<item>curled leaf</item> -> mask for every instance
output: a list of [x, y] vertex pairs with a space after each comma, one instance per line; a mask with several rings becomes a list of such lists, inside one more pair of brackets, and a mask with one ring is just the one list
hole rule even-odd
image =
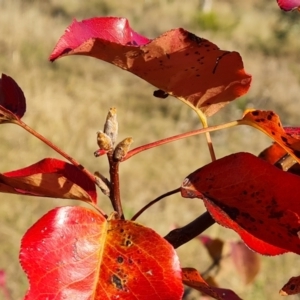
[[[17, 83], [10, 77], [4, 74], [3, 73], [0, 82], [0, 123], [5, 117], [5, 110], [10, 112], [18, 118], [22, 118], [26, 110], [26, 102], [25, 97], [23, 92]], [[9, 119], [14, 119], [13, 116], [9, 116]]]
[[85, 20], [78, 23], [75, 19], [59, 40], [50, 57], [51, 61], [66, 55], [85, 55], [97, 58], [113, 64], [138, 76], [158, 88], [161, 92], [155, 94], [164, 96], [168, 94], [176, 97], [187, 103], [195, 109], [200, 109], [208, 116], [212, 115], [229, 102], [243, 95], [248, 91], [251, 81], [251, 76], [245, 72], [240, 53], [221, 50], [214, 44], [207, 40], [199, 37], [181, 28], [168, 31], [155, 39], [151, 40], [138, 34], [130, 28], [128, 20], [123, 18], [102, 17]]

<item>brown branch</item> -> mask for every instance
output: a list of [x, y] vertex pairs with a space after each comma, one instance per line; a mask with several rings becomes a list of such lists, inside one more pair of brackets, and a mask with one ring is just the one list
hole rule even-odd
[[121, 201], [120, 193], [119, 172], [119, 161], [115, 161], [113, 157], [113, 151], [111, 151], [107, 153], [107, 155], [109, 163], [110, 183], [110, 193], [109, 197], [111, 201], [112, 205], [114, 209], [118, 214], [119, 218], [124, 219], [124, 216]]
[[194, 238], [200, 234], [214, 224], [215, 222], [214, 220], [208, 212], [205, 212], [205, 213], [198, 217], [194, 220], [185, 226], [180, 228], [175, 229], [170, 232], [164, 237], [175, 249], [186, 243]]

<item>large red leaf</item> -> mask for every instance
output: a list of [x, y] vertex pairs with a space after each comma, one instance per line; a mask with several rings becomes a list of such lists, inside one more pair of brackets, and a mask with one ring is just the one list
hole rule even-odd
[[22, 241], [20, 256], [20, 262], [30, 281], [30, 286], [25, 299], [72, 299], [88, 300], [97, 299], [115, 299], [130, 300], [134, 299], [181, 300], [183, 291], [181, 271], [178, 258], [175, 251], [170, 244], [152, 230], [131, 221], [117, 220], [107, 220], [102, 216], [91, 210], [81, 207], [61, 207], [50, 211], [28, 230]]
[[216, 45], [181, 28], [168, 31], [154, 40], [150, 40], [134, 32], [130, 27], [127, 19], [121, 18], [104, 17], [85, 20], [81, 22], [74, 21], [67, 29], [65, 33], [58, 42], [50, 56], [51, 61], [66, 55], [88, 55], [111, 63], [140, 77], [163, 91], [163, 96], [169, 94], [188, 102], [193, 106], [200, 109], [208, 116], [213, 114], [227, 103], [244, 94], [248, 91], [251, 81], [251, 76], [245, 72], [242, 60], [239, 53], [221, 50]]
[[46, 158], [37, 163], [21, 169], [0, 174], [0, 192], [30, 195], [59, 198], [75, 199], [97, 203], [97, 196], [95, 184], [90, 178], [73, 165], [57, 159]]
[[299, 8], [297, 9], [300, 9], [300, 0], [277, 0], [277, 2], [279, 6], [282, 10], [289, 11]]
[[300, 240], [298, 234], [300, 230], [300, 203], [299, 199], [300, 189], [300, 177], [280, 170], [266, 162], [248, 153], [238, 153], [227, 156], [197, 170], [186, 178], [181, 188], [182, 197], [203, 199], [208, 210], [217, 222], [236, 231], [250, 248], [262, 254], [275, 255], [289, 251], [300, 254]]
[[[10, 77], [4, 74], [2, 74], [2, 76], [0, 80], [0, 105], [14, 114], [19, 118], [21, 118], [24, 114], [26, 110], [26, 102], [25, 97], [23, 92], [16, 82]], [[1, 119], [1, 113], [0, 115], [0, 121]]]
[[210, 296], [215, 299], [222, 300], [241, 300], [241, 298], [236, 295], [233, 291], [226, 289], [209, 286], [196, 269], [190, 268], [183, 268], [182, 271], [183, 279], [183, 283], [188, 286], [198, 290]]

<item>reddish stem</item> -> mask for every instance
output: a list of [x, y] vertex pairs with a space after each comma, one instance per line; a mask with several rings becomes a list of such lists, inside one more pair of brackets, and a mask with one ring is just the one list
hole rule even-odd
[[170, 191], [161, 195], [155, 199], [150, 202], [137, 212], [131, 219], [131, 221], [134, 221], [147, 209], [162, 199], [174, 194], [180, 192], [180, 188], [177, 188], [177, 189]]
[[[96, 180], [94, 175], [85, 168], [78, 162], [70, 156], [55, 145], [43, 136], [37, 132], [21, 120], [17, 120], [19, 121], [14, 123], [20, 126], [28, 132], [40, 140], [44, 143], [62, 156], [69, 161], [75, 166], [79, 169], [94, 182], [95, 185], [99, 186], [99, 185]], [[104, 211], [103, 211], [93, 203], [91, 203], [93, 207], [97, 209], [104, 217], [108, 217], [107, 216]]]
[[211, 132], [231, 127], [238, 125], [238, 121], [235, 121], [227, 123], [210, 127], [204, 128], [199, 129], [185, 133], [166, 138], [147, 144], [135, 148], [128, 152], [126, 156], [121, 160], [124, 161], [137, 154], [143, 151], [159, 146], [172, 142], [189, 137], [204, 133]]

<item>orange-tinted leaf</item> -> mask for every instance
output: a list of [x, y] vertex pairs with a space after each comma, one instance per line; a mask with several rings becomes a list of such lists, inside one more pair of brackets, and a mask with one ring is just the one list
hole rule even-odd
[[152, 230], [131, 221], [117, 220], [107, 220], [102, 216], [91, 210], [81, 207], [61, 207], [50, 211], [29, 229], [22, 240], [20, 255], [20, 262], [30, 281], [30, 286], [25, 299], [45, 299], [45, 295], [50, 299], [75, 299], [86, 300], [99, 299], [103, 300], [116, 299], [161, 299], [180, 300], [183, 293], [182, 278], [178, 257], [170, 244]]
[[[281, 168], [282, 170], [287, 171], [294, 174], [300, 175], [300, 164], [290, 157], [287, 156], [287, 152], [277, 143], [276, 142], [264, 150], [259, 154], [259, 157], [272, 164], [278, 163], [277, 164], [277, 166]], [[300, 127], [284, 127], [284, 131], [288, 134], [297, 139], [300, 139], [299, 128]], [[279, 166], [278, 162], [280, 162]]]
[[236, 231], [250, 248], [262, 254], [273, 255], [280, 254], [289, 251], [300, 254], [300, 240], [298, 236], [300, 229], [299, 217], [300, 213], [300, 204], [299, 200], [300, 188], [300, 177], [280, 170], [259, 158], [249, 153], [236, 153], [215, 161], [197, 170], [188, 176], [182, 185], [181, 192], [183, 197], [203, 199], [207, 209], [217, 222]]
[[47, 158], [28, 167], [13, 171], [0, 174], [0, 192], [39, 196], [80, 200], [97, 203], [97, 196], [95, 184], [90, 178], [73, 165], [57, 159]]
[[182, 269], [183, 283], [186, 285], [206, 294], [210, 296], [215, 299], [222, 300], [237, 300], [241, 299], [232, 291], [227, 289], [218, 288], [209, 286], [199, 273], [198, 271], [192, 268], [184, 268]]
[[55, 47], [50, 57], [51, 61], [66, 55], [88, 55], [111, 63], [140, 77], [161, 90], [154, 93], [165, 98], [169, 94], [188, 102], [193, 106], [200, 109], [208, 116], [212, 115], [230, 101], [245, 94], [249, 89], [251, 81], [251, 76], [245, 72], [242, 60], [239, 53], [221, 50], [216, 45], [181, 28], [170, 30], [152, 41], [138, 34], [131, 29], [127, 19], [121, 18], [104, 17], [85, 20], [81, 22], [73, 21]]
[[[26, 102], [25, 97], [23, 92], [16, 82], [10, 77], [4, 74], [2, 74], [2, 76], [0, 80], [0, 105], [12, 113], [19, 118], [21, 118], [24, 114], [26, 110]], [[0, 123], [2, 118], [0, 113]]]
[[300, 276], [296, 276], [298, 277], [292, 277], [283, 287], [280, 291], [280, 295], [284, 296], [297, 294], [300, 293]]
[[248, 125], [255, 127], [263, 132], [275, 141], [300, 163], [300, 140], [296, 135], [292, 135], [286, 132], [282, 126], [279, 117], [272, 111], [250, 110], [245, 112], [243, 118], [238, 123]]
[[252, 282], [258, 273], [260, 269], [260, 259], [257, 253], [256, 253], [251, 250], [241, 241], [236, 241], [238, 242], [231, 242], [231, 257], [234, 265], [240, 277], [244, 283], [244, 284], [248, 284]]
[[201, 235], [198, 236], [199, 239], [203, 244], [207, 250], [210, 256], [213, 260], [214, 261], [219, 261], [222, 255], [222, 253], [223, 247], [225, 242], [218, 238], [214, 238], [214, 239], [206, 235], [201, 234]]

